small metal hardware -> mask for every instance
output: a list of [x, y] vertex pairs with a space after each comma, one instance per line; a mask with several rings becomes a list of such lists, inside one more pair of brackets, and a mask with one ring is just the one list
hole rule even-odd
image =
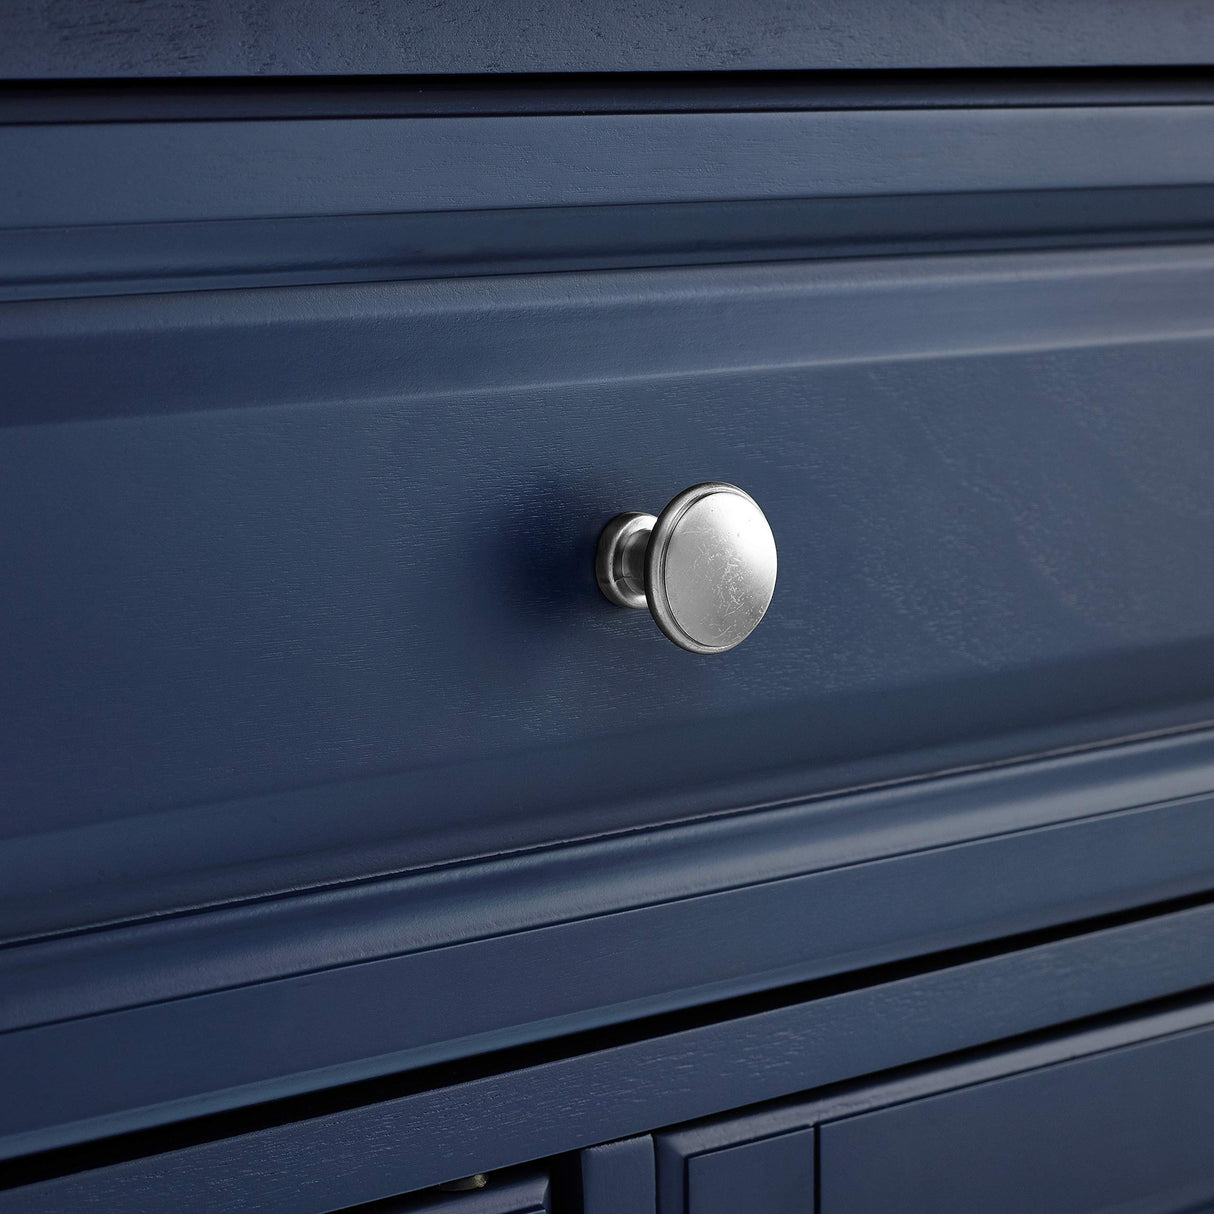
[[483, 1173], [478, 1173], [436, 1186], [438, 1191], [447, 1192], [463, 1192], [484, 1189], [488, 1184], [488, 1176]]
[[662, 632], [678, 646], [701, 655], [728, 651], [750, 635], [765, 614], [774, 592], [777, 565], [776, 548], [770, 525], [756, 502], [740, 488], [724, 482], [705, 482], [681, 491], [658, 516], [635, 512], [616, 515], [600, 535], [596, 557], [596, 577], [603, 594], [616, 606], [649, 609]]

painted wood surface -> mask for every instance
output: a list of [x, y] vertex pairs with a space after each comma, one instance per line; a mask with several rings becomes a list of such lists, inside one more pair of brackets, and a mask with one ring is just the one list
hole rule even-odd
[[[1209, 967], [1209, 738], [1189, 731], [1211, 718], [1210, 292], [1205, 106], [1156, 105], [831, 112], [203, 121], [3, 126], [0, 151], [24, 172], [0, 199], [12, 291], [61, 296], [0, 311], [0, 535], [9, 574], [0, 590], [0, 672], [16, 712], [1, 738], [2, 1022], [5, 1154], [161, 1125], [279, 1099], [264, 1126], [0, 1193], [0, 1209], [325, 1209], [574, 1150], [589, 1181], [639, 1194], [651, 1128], [1214, 983]], [[711, 474], [737, 480], [759, 496], [781, 539], [782, 601], [745, 651], [709, 668], [598, 601], [588, 561], [601, 522]], [[271, 275], [411, 276], [630, 265], [733, 239], [741, 262], [789, 240], [783, 254], [946, 250], [1001, 229], [1009, 241], [1188, 240], [1186, 247], [556, 275], [188, 294], [196, 286], [279, 282]], [[120, 72], [144, 71], [155, 7], [142, 6]], [[1123, 752], [996, 765], [1151, 733]], [[75, 64], [105, 62], [106, 17], [99, 8]], [[585, 236], [618, 207], [615, 242], [588, 256]], [[981, 770], [917, 788], [904, 782], [957, 767]], [[712, 220], [674, 238], [689, 210]]]
[[0, 230], [0, 301], [369, 281], [384, 281], [736, 263], [1158, 244], [1208, 243], [1214, 236], [1214, 185], [1103, 189], [1015, 190], [944, 194], [524, 208], [445, 212], [416, 212], [246, 220], [133, 223]]
[[[474, 968], [489, 966], [488, 956], [530, 942], [526, 967], [551, 1000], [539, 1008], [530, 989], [525, 1007], [542, 1017], [596, 1006], [581, 999], [604, 983], [624, 1005], [642, 996], [742, 983], [749, 990], [827, 967], [905, 956], [944, 940], [966, 943], [1200, 892], [1211, 884], [1209, 791], [1214, 785], [1214, 738], [1199, 732], [731, 815], [292, 896], [28, 942], [0, 952], [4, 1031], [325, 971], [332, 993], [363, 964], [396, 959], [406, 970], [426, 957], [479, 955]], [[698, 950], [696, 923], [710, 914], [720, 939], [736, 940], [728, 950]], [[451, 1004], [435, 1020], [468, 1033], [467, 1008]], [[960, 882], [949, 899], [920, 898], [920, 891], [948, 878]], [[625, 937], [615, 934], [633, 923], [627, 971], [611, 964]], [[569, 987], [559, 979], [571, 956], [579, 959], [580, 979]], [[514, 1022], [499, 990], [499, 1027]], [[772, 920], [806, 929], [773, 933], [765, 927]], [[1005, 874], [1003, 882], [963, 878], [979, 872]]]
[[583, 1214], [656, 1214], [656, 1177], [653, 1139], [649, 1134], [635, 1137], [594, 1146], [581, 1151], [579, 1156], [582, 1208]]
[[[798, 1183], [821, 1210], [842, 1212], [898, 1209], [910, 1212], [1036, 1209], [1081, 1214], [1127, 1209], [1175, 1212], [1206, 1207], [1214, 1194], [1214, 1166], [1207, 1146], [1214, 1030], [1173, 1022], [1173, 1032], [1152, 1039], [1117, 1033], [1057, 1035], [1049, 1042], [994, 1052], [866, 1085], [857, 1084], [679, 1127], [658, 1135], [660, 1211], [699, 1210], [688, 1182], [697, 1161], [714, 1164], [717, 1182], [707, 1190], [743, 1209], [748, 1196], [758, 1211], [806, 1208], [762, 1199], [762, 1182], [794, 1191]], [[783, 1157], [754, 1179], [728, 1167], [734, 1153], [787, 1143]], [[816, 1134], [818, 1166], [806, 1185], [806, 1160], [812, 1162]]]
[[[659, 1214], [727, 1214], [748, 1208], [762, 1214], [815, 1214], [816, 1198], [815, 1130], [809, 1128], [749, 1140], [743, 1118], [737, 1127], [738, 1142], [700, 1151], [692, 1150], [682, 1157], [676, 1156], [668, 1136], [664, 1136], [661, 1162], [664, 1173], [660, 1182]], [[688, 1135], [682, 1135], [680, 1140], [686, 1145]]]
[[0, 76], [65, 78], [386, 73], [645, 71], [980, 67], [1209, 62], [1212, 51], [1211, 24], [1203, 9], [1177, 0], [1155, 0], [1148, 10], [1131, 0], [1068, 0], [1062, 5], [1033, 0], [919, 0], [899, 5], [888, 0], [857, 0], [845, 6], [830, 2], [693, 0], [672, 11], [649, 0], [610, 4], [602, 0], [500, 0], [493, 4], [445, 0], [422, 7], [371, 0], [343, 12], [339, 21], [321, 0], [289, 5], [279, 0], [61, 0], [57, 3], [7, 6], [0, 27]]
[[[278, 1110], [282, 1123], [189, 1145], [161, 1143], [156, 1153], [81, 1171], [0, 1190], [0, 1212], [11, 1214], [85, 1209], [218, 1214], [255, 1207], [267, 1214], [310, 1214], [572, 1150], [881, 1071], [1212, 983], [1209, 909], [1165, 916], [882, 982], [864, 982], [802, 1003], [749, 1012], [726, 1008], [717, 1022], [644, 1026], [632, 1039], [573, 1044], [572, 1052], [534, 1061], [506, 1055], [503, 1070], [455, 1077], [409, 1085], [395, 1097], [381, 1089], [376, 1102], [327, 1111], [316, 1103]], [[1030, 1065], [1211, 1023], [1211, 1005], [1197, 1000], [1127, 1023], [1091, 1027], [1091, 1033], [1033, 1045], [1026, 1051]], [[9, 1183], [32, 1179], [10, 1164]], [[847, 1107], [849, 1097], [835, 1097], [832, 1109]]]
[[239, 121], [100, 121], [82, 98], [68, 123], [24, 122], [14, 102], [0, 128], [0, 157], [21, 169], [9, 191], [0, 190], [0, 298], [17, 299], [196, 289], [892, 254], [1207, 240], [1211, 235], [1210, 105], [1164, 104], [1130, 91], [1123, 105], [1033, 104], [927, 108], [920, 104], [749, 112], [599, 113], [441, 117], [324, 117], [282, 122], [250, 115]]
[[[11, 937], [299, 888], [671, 821], [1208, 719], [1214, 550], [1208, 543], [1214, 422], [1205, 401], [1212, 354], [1209, 249], [1189, 248], [638, 272], [30, 303], [4, 311], [0, 496], [9, 574], [0, 590], [7, 695], [22, 708], [3, 735], [5, 925]], [[641, 616], [610, 607], [596, 590], [590, 561], [600, 526], [618, 510], [651, 506], [708, 475], [752, 488], [775, 528], [782, 573], [769, 617], [745, 646], [712, 662], [678, 652]]]
[[772, 199], [1214, 184], [1214, 167], [1201, 152], [1214, 136], [1214, 108], [1197, 104], [1013, 108], [759, 113], [545, 115], [524, 117], [84, 124], [0, 126], [0, 157], [21, 167], [20, 188], [0, 191], [0, 227], [33, 228], [98, 224], [296, 217], [342, 214]]
[[1214, 1031], [1204, 1029], [826, 1124], [819, 1131], [822, 1214], [874, 1214], [892, 1209], [957, 1214], [981, 1209], [996, 1214], [1032, 1209], [1047, 1214], [1085, 1214], [1135, 1208], [1178, 1214], [1214, 1203], [1214, 1153], [1210, 1152], [1209, 1128], [1214, 1112]]
[[[535, 914], [536, 903], [514, 907], [510, 881], [479, 907], [460, 904], [461, 887], [427, 883], [418, 893], [451, 902], [459, 942], [267, 981], [300, 950], [333, 943], [341, 904], [314, 904], [311, 916], [281, 924], [259, 920], [258, 907], [211, 925], [195, 941], [155, 924], [110, 934], [109, 947], [90, 955], [91, 934], [55, 945], [7, 950], [3, 975], [15, 1025], [42, 1024], [0, 1035], [0, 1080], [25, 1097], [0, 1110], [1, 1153], [10, 1154], [335, 1086], [694, 1007], [976, 943], [1210, 888], [1213, 823], [1208, 797], [1176, 804], [1012, 834], [786, 880], [756, 881], [747, 887], [502, 934], [509, 917]], [[387, 920], [348, 921], [336, 939], [351, 950], [420, 929], [406, 900]], [[207, 992], [157, 1003], [158, 964]], [[579, 864], [556, 872], [574, 893], [598, 893]], [[1206, 982], [1208, 968], [1199, 964], [1189, 978]]]

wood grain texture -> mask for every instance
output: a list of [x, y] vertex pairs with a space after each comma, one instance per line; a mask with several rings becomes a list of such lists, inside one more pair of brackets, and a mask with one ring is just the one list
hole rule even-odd
[[[4, 734], [4, 888], [11, 936], [279, 891], [789, 799], [862, 783], [1206, 719], [1214, 552], [1208, 542], [1211, 452], [1209, 250], [1161, 250], [607, 274], [49, 302], [11, 307], [0, 317], [2, 516], [9, 574], [0, 590], [7, 695], [23, 707]], [[595, 588], [590, 559], [601, 525], [618, 510], [655, 505], [707, 475], [752, 488], [775, 528], [782, 569], [771, 613], [748, 643], [714, 662], [677, 652], [645, 617], [610, 607]]]
[[[303, 887], [654, 824], [1208, 718], [1214, 552], [1210, 545], [1211, 254], [1204, 248], [541, 277], [56, 302], [9, 306], [0, 319], [4, 376], [0, 493], [9, 574], [0, 588], [3, 678], [19, 712], [3, 735], [5, 924], [14, 936]], [[747, 645], [710, 663], [675, 650], [644, 616], [613, 609], [596, 591], [590, 560], [600, 526], [620, 509], [652, 506], [707, 475], [754, 489], [777, 534], [782, 570], [771, 612]]]
[[733, 70], [1163, 64], [1209, 62], [1214, 44], [1210, 23], [1203, 11], [1179, 0], [1156, 0], [1149, 11], [1129, 0], [1069, 0], [1062, 5], [1033, 0], [918, 0], [905, 4], [863, 0], [843, 6], [827, 1], [764, 0], [744, 6], [725, 0], [693, 0], [672, 10], [645, 0], [610, 5], [601, 0], [498, 1], [444, 0], [423, 6], [366, 0], [334, 21], [331, 8], [319, 0], [290, 5], [278, 0], [41, 0], [35, 5], [6, 7], [0, 31], [0, 76], [70, 78], [168, 76]]
[[[1158, 918], [812, 1001], [553, 1060], [401, 1097], [0, 1192], [1, 1214], [48, 1214], [70, 1209], [161, 1211], [167, 1203], [182, 1214], [223, 1214], [255, 1207], [267, 1214], [310, 1214], [587, 1146], [859, 1076], [1158, 997], [1213, 980], [1209, 908]], [[1204, 1002], [1136, 1024], [1098, 1030], [1090, 1041], [1065, 1039], [1036, 1053], [1056, 1057], [1210, 1023], [1212, 1008]]]
[[653, 1139], [649, 1134], [594, 1146], [581, 1151], [579, 1156], [582, 1191], [582, 1214], [656, 1214], [656, 1181]]

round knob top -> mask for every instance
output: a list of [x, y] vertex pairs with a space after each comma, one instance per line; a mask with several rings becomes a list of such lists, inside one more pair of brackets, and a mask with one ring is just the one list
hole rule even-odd
[[645, 557], [645, 595], [652, 614], [662, 631], [675, 643], [696, 653], [717, 653], [733, 648], [746, 638], [760, 622], [773, 596], [778, 562], [773, 534], [761, 509], [750, 496], [734, 485], [710, 481], [684, 490], [664, 508], [653, 527]]

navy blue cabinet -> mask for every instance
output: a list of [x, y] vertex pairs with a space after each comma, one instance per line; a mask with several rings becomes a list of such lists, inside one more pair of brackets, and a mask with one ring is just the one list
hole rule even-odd
[[[1188, 6], [957, 3], [690, 7], [658, 18], [649, 4], [538, 15], [444, 3], [415, 14], [208, 0], [191, 7], [69, 2], [0, 17], [0, 973], [0, 1211], [539, 1214], [848, 1214], [871, 1210], [1179, 1211], [1214, 1201], [1207, 1147], [1214, 988], [1214, 170], [1210, 19]], [[604, 523], [706, 479], [736, 482], [763, 507], [779, 551], [775, 599], [756, 633], [728, 654], [690, 655], [599, 594], [593, 556]]]

